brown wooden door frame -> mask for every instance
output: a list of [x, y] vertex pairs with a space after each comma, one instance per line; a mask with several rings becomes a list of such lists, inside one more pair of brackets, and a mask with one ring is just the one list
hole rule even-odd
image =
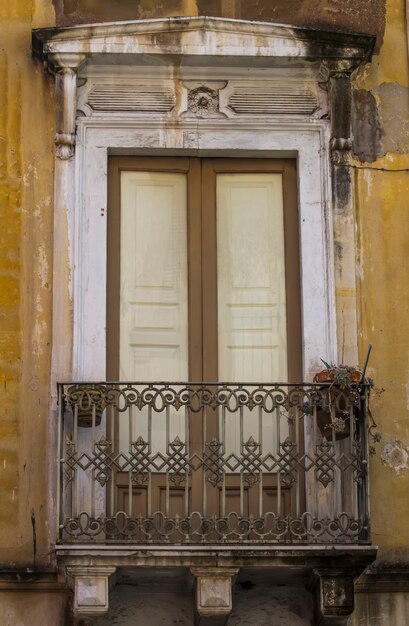
[[[287, 330], [288, 380], [301, 380], [302, 365], [301, 356], [301, 307], [299, 233], [296, 179], [297, 175], [295, 159], [244, 159], [169, 157], [119, 157], [109, 157], [108, 213], [107, 322], [107, 380], [118, 380], [119, 370], [119, 297], [120, 275], [120, 180], [122, 171], [144, 171], [185, 173], [187, 177], [188, 295], [189, 380], [218, 382], [217, 302], [216, 179], [218, 174], [229, 173], [278, 173], [282, 175], [283, 192]], [[190, 476], [189, 486], [191, 511], [202, 510], [203, 472], [197, 471]], [[202, 424], [198, 421], [199, 414], [192, 414], [190, 427], [191, 451], [196, 450], [202, 453]], [[217, 412], [210, 410], [207, 415], [208, 426], [207, 439], [217, 435]], [[215, 488], [208, 502], [208, 513], [215, 513], [218, 507], [219, 490]], [[273, 474], [264, 477], [264, 486], [267, 491], [276, 490], [277, 476]], [[237, 490], [238, 475], [228, 477], [228, 489]], [[125, 486], [124, 477], [117, 475], [118, 487]], [[161, 482], [158, 475], [153, 481], [158, 489]], [[254, 501], [254, 494], [249, 492], [249, 497]], [[158, 501], [159, 495], [155, 494], [154, 501]]]

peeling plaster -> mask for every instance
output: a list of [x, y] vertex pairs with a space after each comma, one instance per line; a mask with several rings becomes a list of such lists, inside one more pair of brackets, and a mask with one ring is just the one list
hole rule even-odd
[[363, 162], [373, 162], [381, 156], [391, 153], [390, 158], [391, 165], [393, 165], [393, 155], [405, 154], [409, 152], [409, 88], [396, 82], [384, 83], [371, 91], [363, 89], [356, 89], [353, 94], [352, 123], [352, 129], [354, 141], [353, 146], [353, 155]]
[[47, 288], [50, 278], [50, 271], [48, 259], [48, 253], [44, 243], [41, 243], [38, 248], [38, 253], [37, 257], [38, 261], [38, 276], [41, 282], [42, 286]]
[[396, 82], [383, 83], [377, 88], [372, 90], [379, 103], [378, 107], [382, 131], [382, 151], [384, 155], [387, 152], [402, 154], [409, 152], [409, 88]]
[[32, 353], [36, 358], [40, 358], [45, 352], [48, 347], [44, 343], [43, 339], [46, 335], [47, 331], [47, 323], [43, 320], [36, 320], [33, 328], [32, 335]]
[[393, 469], [398, 476], [403, 472], [409, 469], [409, 447], [404, 445], [401, 441], [397, 440], [386, 444], [382, 453], [381, 458], [384, 464]]
[[362, 89], [354, 90], [353, 96], [352, 119], [352, 131], [354, 140], [353, 145], [353, 154], [362, 161], [371, 162], [375, 161], [381, 150], [381, 138], [382, 134], [376, 101], [374, 95], [369, 91]]

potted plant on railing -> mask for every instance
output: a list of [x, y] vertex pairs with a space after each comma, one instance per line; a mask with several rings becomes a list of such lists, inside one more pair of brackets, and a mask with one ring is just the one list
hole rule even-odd
[[317, 415], [317, 424], [321, 432], [327, 439], [332, 437], [332, 432], [335, 432], [335, 439], [342, 439], [350, 435], [351, 427], [350, 421], [359, 390], [358, 388], [359, 384], [364, 382], [364, 374], [360, 369], [353, 366], [329, 364], [321, 359], [326, 368], [318, 372], [314, 377], [313, 382], [320, 384], [316, 415]]

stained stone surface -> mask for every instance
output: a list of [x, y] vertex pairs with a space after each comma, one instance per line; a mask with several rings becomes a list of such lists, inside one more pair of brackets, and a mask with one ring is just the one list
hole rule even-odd
[[311, 595], [303, 587], [282, 585], [284, 586], [256, 584], [252, 589], [236, 589], [233, 596], [233, 610], [227, 626], [274, 626], [310, 626], [313, 612]]
[[[110, 609], [108, 617], [96, 619], [95, 626], [194, 626], [193, 606], [193, 592], [189, 587], [189, 579], [185, 572], [169, 572], [155, 582], [155, 576], [143, 578], [142, 572], [130, 575], [128, 584], [119, 584], [110, 595]], [[313, 611], [311, 596], [305, 587], [305, 581], [301, 580], [297, 581], [285, 580], [277, 576], [271, 577], [263, 572], [257, 573], [242, 571], [233, 586], [233, 611], [228, 622], [228, 626], [311, 626]]]
[[166, 626], [174, 624], [181, 626], [188, 626], [193, 625], [193, 604], [191, 595], [187, 593], [159, 594], [140, 593], [131, 587], [120, 586], [111, 595], [109, 616], [96, 620], [95, 626]]
[[329, 0], [325, 2], [314, 0], [254, 0], [250, 1], [228, 0], [67, 0], [52, 0], [55, 7], [57, 23], [61, 25], [83, 23], [143, 19], [172, 16], [193, 16], [198, 15], [264, 21], [320, 28], [366, 32], [377, 35], [377, 46], [381, 45], [385, 23], [385, 0]]

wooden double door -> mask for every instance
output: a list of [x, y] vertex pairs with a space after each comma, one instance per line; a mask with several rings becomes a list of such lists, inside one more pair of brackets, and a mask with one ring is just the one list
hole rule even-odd
[[[111, 157], [109, 165], [107, 332], [107, 380], [138, 381], [282, 382], [301, 379], [300, 276], [298, 222], [295, 160], [261, 159]], [[190, 450], [203, 454], [204, 437], [220, 438], [216, 417], [206, 436], [199, 418], [174, 411], [166, 427], [163, 415], [154, 420], [141, 412], [133, 429], [125, 419], [117, 434], [117, 446], [127, 451], [133, 439], [149, 440], [151, 453], [167, 454], [170, 441], [189, 439]], [[128, 490], [128, 476], [118, 474], [119, 497], [125, 509], [164, 510], [181, 514], [196, 507], [204, 488], [191, 483], [187, 497], [185, 487], [172, 486], [172, 498], [169, 504], [169, 487], [162, 472], [151, 472], [150, 503], [146, 503], [147, 491], [143, 485]], [[225, 452], [239, 454], [245, 436], [252, 436], [252, 417], [250, 413], [246, 418], [244, 431], [232, 418], [225, 430]], [[231, 472], [229, 497], [233, 508], [237, 505], [239, 478]], [[265, 488], [274, 497], [275, 476], [271, 476]], [[246, 507], [249, 511], [253, 506], [249, 495]]]

